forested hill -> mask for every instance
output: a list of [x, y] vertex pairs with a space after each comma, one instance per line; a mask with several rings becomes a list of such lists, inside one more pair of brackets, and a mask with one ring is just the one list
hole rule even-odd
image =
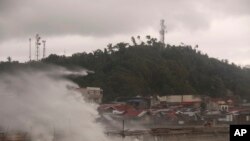
[[119, 43], [115, 45], [109, 44], [107, 48], [103, 50], [97, 50], [92, 53], [78, 53], [69, 57], [50, 55], [44, 62], [56, 64], [68, 67], [75, 66], [80, 66], [96, 72], [85, 77], [74, 78], [73, 80], [81, 86], [97, 86], [103, 88], [105, 96], [105, 101], [113, 100], [115, 97], [143, 95], [160, 95], [183, 94], [194, 94], [207, 95], [215, 97], [234, 95], [238, 95], [242, 97], [247, 97], [250, 93], [250, 69], [243, 69], [233, 64], [229, 64], [227, 60], [221, 61], [215, 58], [211, 58], [205, 54], [201, 53], [197, 48], [193, 48], [190, 46], [164, 46], [153, 38], [148, 37], [148, 39], [145, 43], [143, 42], [138, 45], [135, 41], [133, 45], [125, 43]]
[[70, 57], [51, 55], [42, 61], [46, 63], [55, 64], [67, 67], [74, 67], [79, 66], [95, 72], [83, 77], [71, 78], [82, 87], [93, 86], [101, 87], [104, 91], [104, 101], [110, 101], [117, 97], [127, 97], [139, 95], [160, 95], [183, 94], [191, 94], [208, 95], [214, 97], [229, 96], [236, 95], [246, 99], [250, 93], [250, 69], [243, 69], [233, 64], [229, 64], [227, 60], [221, 61], [215, 58], [211, 58], [207, 55], [200, 52], [197, 48], [193, 48], [190, 46], [169, 46], [171, 45], [164, 46], [153, 38], [148, 37], [147, 41], [139, 44], [134, 41], [133, 46], [126, 43], [119, 43], [115, 45], [109, 44], [107, 48], [103, 50], [97, 50], [91, 53], [79, 53], [75, 54]]

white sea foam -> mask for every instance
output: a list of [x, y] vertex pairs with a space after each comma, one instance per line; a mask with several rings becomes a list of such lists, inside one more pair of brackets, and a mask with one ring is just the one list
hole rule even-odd
[[[33, 141], [52, 141], [56, 136], [61, 141], [104, 141], [108, 140], [101, 125], [95, 122], [95, 120], [98, 116], [96, 109], [97, 105], [85, 102], [80, 94], [75, 91], [68, 89], [70, 87], [77, 87], [77, 85], [69, 81], [58, 76], [54, 77], [51, 71], [39, 71], [25, 70], [9, 73], [0, 74], [0, 126], [5, 132], [20, 131], [28, 133]], [[53, 71], [57, 72], [55, 68]], [[85, 74], [83, 71], [81, 74]]]

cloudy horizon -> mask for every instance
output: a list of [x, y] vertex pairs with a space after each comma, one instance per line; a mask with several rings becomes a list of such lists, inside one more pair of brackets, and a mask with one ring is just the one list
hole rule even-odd
[[173, 1], [167, 0], [139, 0], [135, 1], [129, 0], [73, 0], [69, 1], [65, 0], [56, 0], [52, 1], [48, 0], [24, 0], [20, 1], [16, 0], [0, 0], [0, 61], [6, 61], [7, 56], [11, 56], [14, 60], [18, 60], [22, 62], [28, 61], [29, 57], [28, 49], [29, 45], [28, 39], [32, 37], [32, 58], [35, 59], [34, 40], [35, 34], [39, 33], [43, 39], [47, 40], [47, 55], [51, 54], [68, 55], [79, 52], [90, 52], [97, 49], [102, 49], [106, 47], [108, 43], [130, 42], [131, 36], [142, 36], [150, 35], [157, 38], [159, 37], [159, 25], [160, 19], [165, 19], [167, 30], [165, 42], [171, 44], [180, 45], [181, 42], [194, 46], [198, 44], [200, 49], [203, 53], [207, 53], [210, 57], [214, 57], [220, 59], [226, 59], [239, 65], [245, 65], [250, 64], [250, 59], [249, 55], [250, 51], [249, 43], [250, 27], [250, 1], [246, 0], [223, 0], [219, 1], [211, 0], [206, 0], [202, 1], [196, 0], [188, 0], [190, 1], [180, 0]]

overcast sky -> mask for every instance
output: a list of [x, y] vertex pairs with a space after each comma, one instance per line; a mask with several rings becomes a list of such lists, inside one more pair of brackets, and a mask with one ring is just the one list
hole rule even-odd
[[52, 54], [63, 54], [70, 55], [77, 52], [90, 52], [97, 49], [104, 49], [108, 43], [116, 43], [121, 41], [130, 42], [131, 36], [135, 36], [139, 35], [143, 36], [148, 35], [159, 38], [159, 21], [164, 18], [167, 26], [166, 43], [179, 45], [182, 42], [193, 46], [198, 44], [200, 50], [212, 57], [220, 59], [227, 59], [231, 62], [241, 65], [250, 64], [250, 0], [0, 0], [0, 60], [5, 60], [10, 55], [14, 60], [27, 61], [29, 52], [28, 47], [29, 43], [27, 39], [32, 38], [32, 57], [35, 58], [34, 41], [35, 34], [39, 33], [43, 39], [47, 40], [47, 55]]

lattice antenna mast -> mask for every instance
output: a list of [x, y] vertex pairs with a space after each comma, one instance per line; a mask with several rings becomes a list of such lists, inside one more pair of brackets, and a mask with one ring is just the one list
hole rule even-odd
[[36, 34], [36, 58], [38, 62], [40, 54], [39, 49], [40, 44], [41, 45], [40, 41], [41, 37], [40, 38], [39, 34]]
[[160, 24], [161, 28], [159, 34], [160, 32], [160, 40], [164, 45], [165, 43], [165, 37], [166, 27], [164, 22], [166, 21], [162, 20], [161, 19]]
[[31, 55], [32, 57], [31, 50], [31, 38], [29, 38], [29, 61], [31, 61]]
[[46, 56], [46, 40], [42, 40], [43, 46], [43, 58], [47, 57]]

